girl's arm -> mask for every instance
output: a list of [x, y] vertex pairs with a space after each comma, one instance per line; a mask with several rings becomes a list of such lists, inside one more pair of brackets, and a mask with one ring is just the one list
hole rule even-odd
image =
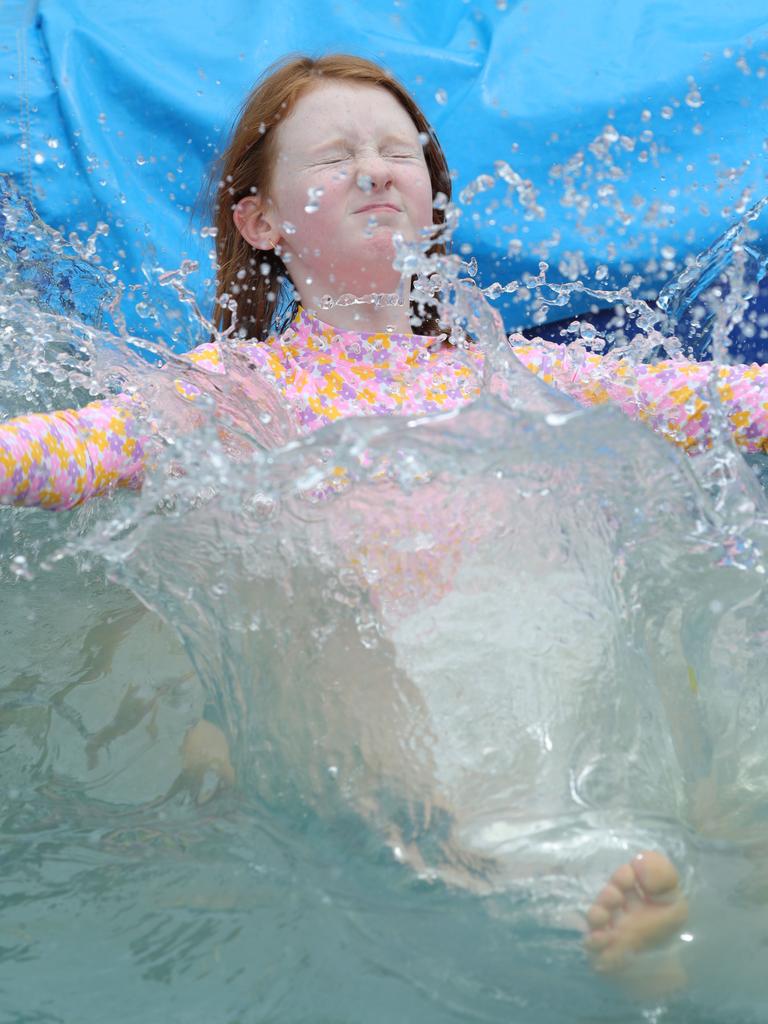
[[651, 364], [635, 364], [626, 359], [589, 353], [564, 345], [541, 341], [531, 344], [519, 336], [512, 338], [514, 353], [526, 367], [544, 380], [586, 405], [610, 402], [617, 405], [629, 416], [646, 422], [657, 432], [689, 452], [707, 449], [712, 441], [711, 387], [714, 383], [733, 438], [738, 445], [749, 452], [768, 451], [768, 365], [719, 365], [678, 360], [666, 360]]
[[119, 486], [139, 487], [142, 479], [147, 436], [141, 421], [139, 402], [127, 395], [120, 395], [112, 400], [94, 402], [79, 410], [68, 410], [45, 414], [24, 415], [0, 425], [0, 503], [59, 509], [71, 508], [93, 496]]
[[[143, 415], [146, 411], [140, 399], [121, 393], [113, 399], [93, 402], [81, 409], [26, 415], [0, 424], [0, 504], [36, 506], [57, 510], [70, 508], [116, 487], [140, 487], [143, 478], [147, 444], [151, 435]], [[146, 389], [154, 399], [167, 406], [170, 400], [194, 400], [201, 389], [186, 381], [162, 379], [160, 371]], [[199, 369], [207, 373], [222, 374], [223, 370], [218, 347], [206, 343], [185, 356], [191, 362], [190, 375]], [[186, 420], [187, 428], [195, 422], [188, 407], [173, 418]]]

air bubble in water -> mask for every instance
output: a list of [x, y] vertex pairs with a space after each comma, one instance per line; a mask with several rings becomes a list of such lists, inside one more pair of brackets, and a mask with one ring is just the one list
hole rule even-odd
[[27, 560], [24, 555], [16, 555], [11, 560], [11, 571], [18, 577], [29, 580], [33, 578], [29, 568]]
[[446, 104], [448, 99], [448, 95], [446, 89], [441, 88], [436, 91], [435, 95], [435, 99], [438, 104], [442, 105]]

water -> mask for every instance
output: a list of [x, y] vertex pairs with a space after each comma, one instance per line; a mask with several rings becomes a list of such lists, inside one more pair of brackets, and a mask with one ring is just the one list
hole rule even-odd
[[[0, 524], [2, 591], [0, 802], [3, 912], [0, 1021], [336, 1021], [662, 1021], [727, 1024], [763, 1020], [767, 999], [758, 955], [766, 936], [766, 592], [767, 504], [753, 472], [721, 437], [711, 454], [691, 461], [611, 409], [580, 410], [524, 373], [493, 332], [489, 311], [448, 262], [439, 265], [463, 326], [489, 346], [488, 389], [478, 402], [456, 414], [422, 421], [352, 420], [297, 442], [282, 410], [233, 370], [218, 400], [235, 419], [224, 442], [211, 422], [183, 440], [170, 401], [155, 403], [160, 431], [147, 486], [64, 514], [5, 509]], [[126, 384], [158, 399], [157, 379], [125, 340], [108, 333], [109, 281], [91, 305], [91, 316], [58, 305], [56, 247], [47, 248], [49, 272], [23, 247], [3, 292], [4, 412], [69, 404]], [[635, 1002], [592, 973], [581, 951], [580, 916], [614, 867], [644, 845], [662, 848], [680, 864], [692, 897], [691, 942], [676, 942], [691, 980], [685, 993]], [[204, 716], [225, 731], [238, 784], [225, 787], [213, 771], [183, 772], [184, 740]], [[634, 313], [654, 346], [664, 337], [662, 319], [637, 301]], [[716, 352], [730, 325], [716, 316], [705, 321]], [[29, 361], [17, 359], [19, 331], [30, 337]], [[541, 271], [544, 301], [558, 298]]]

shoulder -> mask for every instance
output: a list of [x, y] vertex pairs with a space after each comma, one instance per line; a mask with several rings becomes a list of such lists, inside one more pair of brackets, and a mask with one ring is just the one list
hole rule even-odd
[[203, 369], [216, 373], [224, 373], [224, 368], [219, 342], [210, 342], [203, 344], [184, 354], [183, 358]]

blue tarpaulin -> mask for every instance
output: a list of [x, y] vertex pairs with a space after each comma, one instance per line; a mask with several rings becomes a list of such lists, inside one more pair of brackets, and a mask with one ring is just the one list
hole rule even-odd
[[[466, 201], [456, 243], [479, 259], [481, 284], [521, 280], [546, 260], [553, 280], [600, 279], [603, 285], [622, 285], [639, 272], [648, 296], [766, 190], [768, 115], [768, 6], [761, 0], [725, 5], [719, 0], [635, 0], [631, 3], [559, 0], [376, 0], [366, 5], [323, 0], [291, 0], [281, 5], [254, 0], [168, 0], [156, 5], [130, 0], [107, 6], [101, 0], [8, 0], [0, 9], [0, 108], [3, 112], [0, 163], [50, 226], [83, 242], [104, 222], [109, 232], [96, 238], [96, 252], [105, 268], [114, 269], [126, 289], [122, 304], [131, 331], [165, 339], [182, 348], [200, 340], [172, 303], [162, 301], [156, 278], [191, 257], [202, 267], [191, 280], [204, 310], [211, 306], [211, 239], [200, 234], [207, 221], [197, 208], [201, 184], [255, 78], [273, 61], [289, 52], [351, 51], [384, 63], [410, 88], [437, 131], [456, 177], [456, 197], [481, 175], [493, 176], [494, 184]], [[531, 305], [517, 298], [503, 308], [508, 327], [530, 323]]]

